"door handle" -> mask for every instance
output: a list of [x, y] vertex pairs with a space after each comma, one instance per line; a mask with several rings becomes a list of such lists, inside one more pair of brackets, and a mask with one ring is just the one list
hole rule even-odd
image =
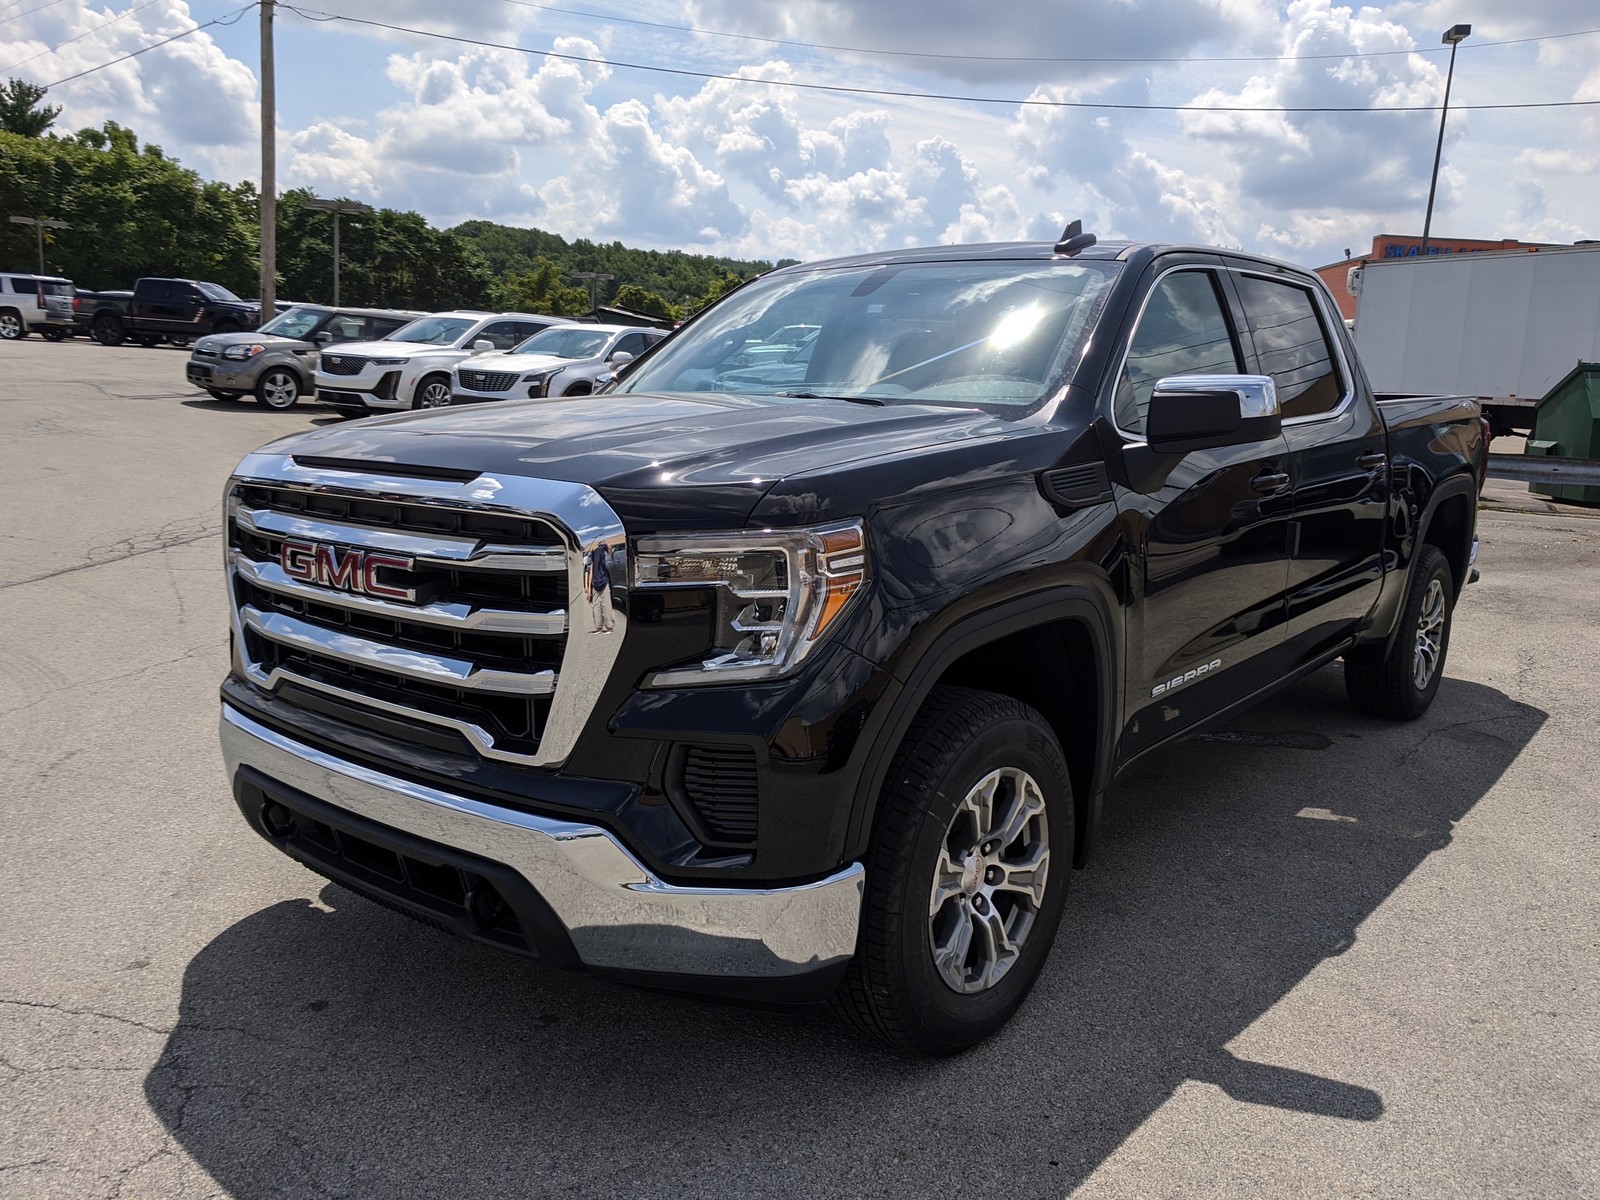
[[1389, 461], [1385, 453], [1373, 453], [1359, 456], [1356, 460], [1357, 465], [1365, 470], [1376, 470], [1385, 467]]
[[1263, 493], [1270, 493], [1278, 491], [1288, 485], [1290, 477], [1287, 473], [1267, 471], [1263, 471], [1251, 479], [1251, 486], [1257, 491]]

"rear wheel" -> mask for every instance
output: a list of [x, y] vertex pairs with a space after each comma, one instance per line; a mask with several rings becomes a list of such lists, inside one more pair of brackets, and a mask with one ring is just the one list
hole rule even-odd
[[413, 408], [418, 409], [440, 408], [449, 406], [453, 400], [448, 376], [436, 374], [427, 376], [418, 383], [413, 400]]
[[26, 325], [21, 316], [15, 309], [2, 309], [0, 313], [0, 340], [19, 340], [26, 337], [28, 331]]
[[258, 402], [266, 407], [277, 410], [288, 409], [296, 403], [301, 393], [301, 382], [293, 371], [283, 367], [274, 367], [263, 373], [256, 386], [255, 393]]
[[103, 314], [95, 319], [91, 328], [91, 334], [95, 341], [104, 346], [111, 347], [121, 346], [126, 336], [122, 322], [115, 315]]
[[1360, 647], [1345, 656], [1344, 674], [1348, 696], [1357, 708], [1373, 715], [1402, 720], [1417, 719], [1429, 708], [1440, 685], [1448, 649], [1454, 594], [1452, 571], [1446, 557], [1435, 546], [1423, 545], [1417, 554], [1398, 630], [1386, 655], [1381, 645]]
[[152, 348], [159, 344], [160, 338], [153, 335], [145, 334], [134, 334], [131, 339], [136, 344], [145, 348]]
[[229, 391], [210, 388], [206, 388], [205, 391], [214, 398], [221, 401], [236, 401], [241, 398], [242, 393], [235, 391]]
[[58, 343], [62, 341], [66, 335], [61, 329], [44, 329], [40, 331], [41, 335], [46, 341], [51, 342]]
[[184, 335], [169, 336], [167, 340], [171, 345], [177, 348], [187, 348], [190, 344], [192, 339], [188, 336]]
[[1060, 921], [1073, 852], [1073, 797], [1064, 757], [1054, 733], [1038, 711], [1010, 697], [970, 689], [940, 687], [932, 693], [895, 756], [880, 802], [866, 872], [866, 887], [857, 952], [833, 1001], [835, 1010], [852, 1023], [902, 1052], [944, 1056], [964, 1049], [997, 1032], [1020, 1006], [1040, 973]]

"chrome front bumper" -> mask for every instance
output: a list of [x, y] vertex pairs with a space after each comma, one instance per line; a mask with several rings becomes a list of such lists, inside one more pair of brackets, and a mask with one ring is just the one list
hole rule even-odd
[[854, 954], [865, 869], [858, 863], [815, 883], [783, 888], [688, 887], [665, 883], [640, 864], [611, 833], [595, 825], [542, 817], [489, 804], [384, 774], [285, 737], [224, 703], [219, 730], [230, 787], [240, 767], [249, 767], [273, 780], [346, 811], [420, 838], [507, 865], [536, 889], [566, 929], [583, 964], [597, 969], [655, 975], [750, 980], [802, 975], [841, 963]]

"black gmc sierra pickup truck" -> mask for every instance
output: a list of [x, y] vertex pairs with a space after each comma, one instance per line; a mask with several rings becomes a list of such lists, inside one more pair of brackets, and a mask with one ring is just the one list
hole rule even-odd
[[[1229, 250], [1104, 242], [1070, 228], [1061, 242], [908, 250], [777, 270], [731, 293], [623, 372], [607, 394], [366, 421], [293, 435], [243, 459], [226, 492], [233, 668], [222, 689], [221, 738], [234, 799], [257, 833], [314, 870], [431, 925], [558, 965], [655, 988], [792, 1002], [825, 1000], [869, 1032], [910, 1053], [949, 1054], [997, 1030], [1025, 999], [1057, 934], [1072, 868], [1086, 864], [1109, 786], [1131, 763], [1339, 658], [1355, 706], [1394, 719], [1419, 717], [1440, 687], [1454, 605], [1476, 570], [1475, 512], [1487, 451], [1478, 407], [1464, 398], [1374, 398], [1335, 307], [1314, 274]], [[804, 364], [740, 365], [771, 330], [817, 326]]]
[[182, 346], [195, 336], [255, 330], [260, 322], [260, 305], [241, 299], [219, 284], [181, 279], [140, 278], [131, 291], [98, 292], [78, 305], [76, 318], [101, 345], [116, 346], [130, 338], [140, 345], [152, 346], [168, 339]]

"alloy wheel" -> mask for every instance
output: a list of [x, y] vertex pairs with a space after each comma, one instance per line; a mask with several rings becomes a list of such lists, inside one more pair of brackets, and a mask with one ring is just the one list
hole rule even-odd
[[1417, 624], [1413, 662], [1413, 678], [1416, 688], [1421, 692], [1428, 687], [1438, 667], [1442, 654], [1446, 604], [1444, 584], [1436, 578], [1430, 581], [1424, 595]]
[[437, 380], [430, 380], [423, 385], [419, 391], [417, 404], [418, 408], [434, 408], [450, 406], [451, 401], [451, 391], [449, 385]]
[[993, 988], [1014, 966], [1042, 908], [1049, 867], [1049, 834], [1044, 796], [1035, 778], [1019, 768], [1002, 768], [986, 775], [971, 788], [953, 815], [936, 865], [929, 903], [930, 944], [935, 967], [946, 985], [958, 993], [973, 994]]
[[14, 314], [8, 312], [0, 315], [0, 339], [7, 340], [15, 340], [21, 337], [22, 331], [21, 319]]

